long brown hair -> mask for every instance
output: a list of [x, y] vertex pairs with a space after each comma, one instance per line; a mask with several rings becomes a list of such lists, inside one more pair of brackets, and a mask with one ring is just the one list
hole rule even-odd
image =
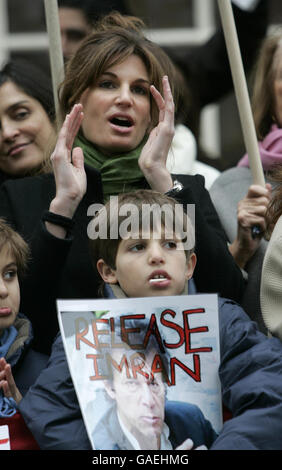
[[[174, 88], [175, 69], [165, 52], [156, 44], [147, 39], [143, 32], [144, 28], [144, 24], [141, 19], [130, 16], [124, 16], [117, 12], [114, 12], [104, 17], [95, 25], [94, 30], [82, 43], [73, 57], [68, 63], [66, 69], [65, 78], [60, 88], [59, 94], [60, 104], [61, 120], [70, 111], [74, 104], [78, 102], [83, 92], [89, 87], [94, 87], [101, 75], [109, 68], [121, 62], [131, 55], [134, 54], [141, 58], [148, 72], [150, 83], [154, 84], [155, 87], [162, 92], [162, 76], [168, 75], [175, 101], [177, 101], [177, 97]], [[157, 123], [158, 113], [155, 104], [152, 99], [151, 114], [153, 125]]]
[[[145, 37], [144, 32], [145, 25], [142, 20], [137, 17], [122, 15], [116, 11], [101, 18], [95, 25], [93, 32], [85, 38], [73, 57], [69, 61], [66, 67], [65, 78], [58, 89], [60, 108], [57, 118], [57, 129], [60, 127], [58, 123], [63, 122], [67, 113], [69, 113], [74, 104], [78, 103], [83, 92], [89, 87], [94, 86], [101, 75], [110, 67], [121, 62], [132, 54], [139, 56], [145, 65], [148, 72], [150, 82], [162, 93], [162, 76], [168, 75], [176, 110], [179, 96], [177, 70], [164, 50], [156, 44]], [[52, 172], [50, 156], [56, 145], [57, 135], [49, 143], [47, 151], [48, 155], [45, 161], [43, 172], [47, 173]], [[151, 122], [153, 126], [157, 124], [159, 112], [155, 103], [151, 98]]]
[[275, 104], [273, 88], [275, 76], [275, 55], [281, 47], [282, 33], [282, 29], [269, 36], [263, 41], [255, 68], [252, 97], [252, 106], [256, 131], [258, 140], [262, 140], [269, 132], [272, 124], [276, 121], [275, 110]]

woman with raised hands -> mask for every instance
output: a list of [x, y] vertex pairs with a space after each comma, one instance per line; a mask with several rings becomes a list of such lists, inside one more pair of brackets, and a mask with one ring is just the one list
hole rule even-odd
[[53, 170], [37, 177], [5, 183], [0, 190], [0, 215], [6, 217], [31, 244], [32, 260], [22, 291], [22, 302], [24, 311], [29, 312], [35, 331], [36, 346], [40, 351], [49, 352], [57, 328], [56, 298], [93, 298], [97, 296], [98, 283], [88, 256], [87, 228], [91, 218], [87, 214], [92, 203], [101, 204], [112, 195], [135, 189], [148, 188], [174, 195], [182, 204], [195, 204], [197, 268], [193, 279], [199, 292], [216, 292], [223, 296], [240, 300], [244, 286], [244, 280], [228, 249], [224, 233], [201, 176], [171, 175], [165, 165], [174, 132], [174, 69], [165, 53], [143, 35], [143, 24], [139, 19], [114, 13], [105, 17], [83, 42], [77, 52], [67, 65], [65, 79], [60, 89], [61, 116], [63, 123], [50, 159]]

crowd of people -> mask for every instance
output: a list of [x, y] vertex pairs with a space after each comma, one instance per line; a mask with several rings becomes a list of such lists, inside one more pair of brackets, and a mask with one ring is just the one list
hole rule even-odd
[[[58, 0], [65, 68], [65, 78], [58, 91], [60, 110], [55, 114], [51, 80], [33, 65], [24, 61], [12, 61], [3, 65], [0, 75], [0, 426], [8, 425], [12, 449], [91, 449], [69, 371], [57, 320], [56, 300], [180, 295], [191, 293], [216, 293], [219, 297], [219, 321], [221, 352], [220, 375], [223, 404], [230, 413], [219, 433], [215, 433], [198, 410], [184, 409], [179, 431], [182, 441], [166, 439], [166, 448], [194, 449], [281, 450], [282, 404], [281, 364], [282, 359], [280, 300], [281, 161], [281, 94], [282, 34], [267, 35], [267, 0], [249, 1], [246, 10], [235, 0], [233, 7], [243, 59], [247, 70], [254, 72], [252, 102], [256, 130], [266, 182], [264, 187], [253, 184], [247, 155], [238, 155], [238, 165], [221, 173], [202, 161], [199, 140], [199, 114], [204, 105], [218, 100], [233, 88], [223, 32], [219, 30], [207, 43], [190, 51], [162, 48], [145, 36], [145, 22], [131, 14], [122, 2], [107, 1], [93, 9], [94, 2], [82, 2]], [[91, 220], [88, 210], [94, 204], [108, 205], [112, 196], [118, 196], [119, 203], [144, 204], [158, 205], [195, 204], [195, 241], [190, 233], [192, 249], [185, 250], [177, 231], [168, 241], [163, 234], [164, 224], [161, 220], [156, 238], [151, 230], [147, 242], [140, 238], [131, 245], [127, 239], [110, 240], [110, 236], [90, 243], [87, 229]], [[159, 428], [152, 436], [132, 427], [133, 440], [162, 449], [163, 435]], [[100, 449], [131, 448], [128, 444], [115, 443], [115, 433], [107, 436], [108, 445], [99, 440]], [[203, 428], [184, 426], [195, 412]], [[158, 282], [147, 282], [152, 269], [159, 274]], [[120, 412], [114, 422], [123, 428], [124, 422]], [[107, 394], [116, 398], [116, 391], [112, 383]], [[253, 235], [253, 226], [259, 227], [259, 234]], [[56, 122], [64, 122], [59, 130]]]

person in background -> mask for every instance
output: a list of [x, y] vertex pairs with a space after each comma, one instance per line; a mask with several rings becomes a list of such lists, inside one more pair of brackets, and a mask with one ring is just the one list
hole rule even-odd
[[113, 9], [123, 14], [128, 13], [128, 9], [125, 5], [124, 0], [58, 0], [60, 29], [61, 33], [62, 49], [65, 62], [75, 53], [84, 38], [92, 31], [94, 22], [96, 22], [101, 16], [111, 12]]
[[282, 173], [282, 164], [277, 166], [272, 178], [275, 183], [275, 188], [273, 192], [273, 196], [267, 212], [267, 218], [268, 226], [267, 230], [269, 241], [265, 254], [262, 267], [260, 291], [260, 301], [263, 320], [269, 334], [279, 338], [282, 342], [282, 299], [281, 292], [282, 270], [281, 264], [282, 240], [281, 228], [282, 226], [282, 193], [281, 189]]
[[[220, 25], [210, 39], [198, 46], [189, 47], [185, 46], [165, 46], [164, 49], [177, 68], [180, 75], [181, 89], [178, 111], [176, 118], [176, 124], [181, 124], [190, 130], [195, 138], [197, 147], [196, 161], [217, 167], [220, 170], [227, 167], [228, 163], [219, 159], [210, 159], [201, 146], [200, 124], [201, 113], [205, 106], [214, 103], [218, 103], [234, 89], [233, 83], [223, 30]], [[246, 75], [251, 72], [256, 60], [259, 49], [267, 31], [269, 5], [267, 0], [232, 0], [232, 6], [244, 68]]]
[[21, 60], [15, 60], [5, 64], [0, 71], [0, 183], [3, 183], [6, 179], [10, 179], [33, 175], [42, 171], [45, 165], [46, 153], [50, 139], [55, 136], [55, 117], [52, 87], [51, 81], [39, 68], [28, 62]]
[[[281, 94], [282, 54], [282, 34], [279, 30], [264, 39], [254, 71], [253, 82], [252, 105], [254, 120], [263, 170], [265, 175], [266, 187], [253, 185], [248, 155], [246, 153], [240, 160], [237, 166], [226, 171], [215, 181], [210, 190], [210, 194], [218, 213], [224, 229], [231, 244], [230, 248], [235, 260], [248, 274], [248, 282], [242, 303], [246, 310], [259, 324], [265, 332], [265, 326], [261, 313], [259, 298], [262, 265], [267, 243], [263, 237], [266, 227], [266, 211], [271, 198], [271, 191], [276, 182], [271, 178], [276, 171], [276, 166], [282, 163], [282, 131]], [[252, 238], [252, 226], [257, 226], [261, 229], [258, 237]], [[238, 248], [240, 252], [238, 257]]]
[[12, 450], [27, 450], [38, 449], [38, 446], [24, 422], [17, 406], [29, 388], [34, 382], [42, 368], [46, 367], [47, 357], [32, 350], [33, 333], [29, 320], [19, 311], [20, 299], [20, 291], [19, 278], [25, 273], [29, 255], [28, 245], [13, 229], [0, 219], [0, 426], [7, 426], [6, 435], [1, 434], [0, 449], [3, 441], [7, 441], [5, 448], [9, 445]]

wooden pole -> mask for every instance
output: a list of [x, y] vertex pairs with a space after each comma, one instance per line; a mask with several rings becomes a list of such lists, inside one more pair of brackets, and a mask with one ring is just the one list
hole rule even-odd
[[250, 167], [254, 184], [265, 186], [265, 181], [263, 169], [260, 156], [257, 138], [253, 118], [245, 75], [241, 55], [234, 17], [230, 0], [218, 0], [218, 4], [227, 48], [237, 102], [246, 149], [248, 154]]
[[49, 40], [49, 52], [51, 71], [53, 90], [54, 100], [56, 113], [59, 127], [60, 125], [59, 105], [58, 98], [58, 90], [59, 84], [63, 81], [64, 77], [64, 62], [63, 57], [59, 22], [58, 9], [58, 5], [57, 0], [44, 0], [45, 11], [46, 19], [46, 23]]

